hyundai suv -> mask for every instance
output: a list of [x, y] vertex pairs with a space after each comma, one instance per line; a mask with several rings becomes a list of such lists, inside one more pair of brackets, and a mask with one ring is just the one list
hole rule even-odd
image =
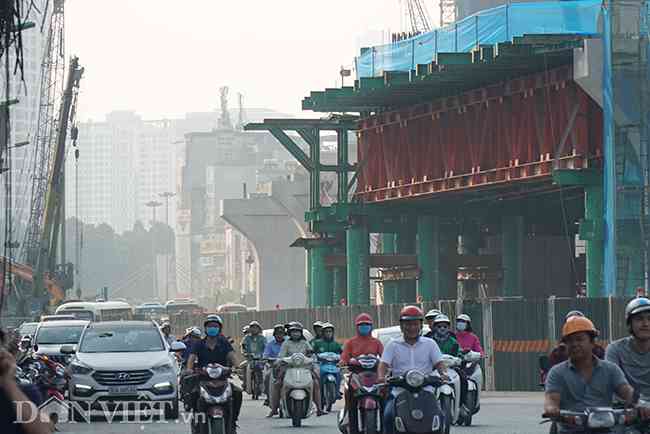
[[170, 419], [179, 417], [177, 368], [175, 356], [170, 352], [185, 346], [178, 341], [168, 347], [158, 327], [151, 321], [109, 321], [89, 324], [83, 332], [77, 350], [69, 346], [61, 351], [75, 354], [70, 364], [69, 397], [73, 410], [78, 406], [84, 410], [116, 409], [120, 404], [139, 402], [151, 403], [155, 407], [164, 407], [165, 417]]

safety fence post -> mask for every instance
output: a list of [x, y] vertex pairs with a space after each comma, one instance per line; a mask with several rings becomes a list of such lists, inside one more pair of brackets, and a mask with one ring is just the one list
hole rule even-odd
[[550, 296], [547, 300], [547, 306], [548, 328], [548, 339], [552, 347], [556, 341], [557, 343], [557, 332], [556, 323], [555, 306], [556, 296]]
[[482, 308], [483, 334], [484, 341], [485, 361], [485, 391], [495, 391], [495, 375], [494, 362], [495, 358], [494, 343], [494, 332], [492, 318], [492, 301], [486, 298], [481, 300]]

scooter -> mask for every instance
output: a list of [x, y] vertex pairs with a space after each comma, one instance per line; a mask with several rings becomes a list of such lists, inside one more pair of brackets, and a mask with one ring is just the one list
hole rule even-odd
[[312, 404], [313, 388], [313, 381], [311, 370], [314, 360], [300, 353], [296, 353], [289, 357], [278, 359], [281, 363], [287, 364], [287, 366], [281, 391], [280, 412], [280, 417], [285, 418], [291, 418], [293, 427], [300, 427], [302, 423], [302, 419], [308, 418], [313, 412]]
[[469, 351], [463, 355], [461, 365], [456, 368], [460, 374], [461, 380], [466, 382], [466, 392], [465, 396], [461, 396], [461, 400], [460, 411], [458, 419], [458, 425], [471, 426], [473, 416], [479, 412], [480, 408], [480, 392], [482, 388], [482, 371], [479, 362], [482, 356], [479, 352]]
[[640, 431], [633, 430], [632, 432], [647, 432], [647, 423], [642, 422], [639, 416], [637, 409], [615, 409], [608, 407], [599, 407], [597, 408], [588, 408], [581, 412], [577, 412], [561, 410], [559, 417], [550, 418], [546, 413], [542, 417], [546, 419], [544, 422], [553, 422], [550, 433], [557, 432], [558, 427], [555, 424], [562, 424], [567, 427], [575, 429], [585, 434], [608, 433], [618, 432], [625, 426], [628, 430], [632, 427]]
[[380, 386], [377, 381], [377, 369], [380, 359], [374, 355], [363, 355], [349, 360], [348, 367], [349, 371], [348, 380], [345, 384], [345, 395], [352, 398], [346, 403], [347, 407], [339, 412], [338, 419], [338, 426], [342, 434], [377, 434], [383, 432], [382, 417], [383, 398], [381, 394]]
[[[460, 376], [454, 368], [460, 366], [462, 362], [460, 358], [444, 354], [442, 360], [447, 367], [445, 374], [448, 379], [441, 382], [440, 386], [435, 389], [435, 394], [440, 404], [440, 408], [444, 416], [444, 433], [449, 434], [451, 425], [457, 424], [460, 412]], [[434, 371], [432, 375], [440, 379], [438, 371]]]
[[434, 390], [442, 386], [442, 380], [437, 376], [430, 374], [426, 375], [418, 370], [410, 370], [402, 376], [395, 377], [388, 379], [388, 385], [392, 386], [391, 392], [395, 398], [395, 415], [394, 424], [396, 432], [414, 434], [440, 434], [447, 433], [448, 426], [445, 422], [445, 416], [442, 412], [435, 394]]
[[233, 370], [218, 364], [210, 364], [199, 371], [198, 378], [198, 398], [196, 408], [193, 410], [191, 419], [192, 433], [207, 434], [233, 434], [234, 428], [233, 420], [232, 387], [229, 379]]
[[339, 392], [338, 387], [339, 383], [338, 379], [340, 375], [340, 369], [337, 364], [340, 360], [340, 355], [333, 352], [325, 352], [317, 355], [317, 358], [320, 363], [321, 395], [323, 401], [323, 405], [329, 413], [333, 405], [339, 398]]

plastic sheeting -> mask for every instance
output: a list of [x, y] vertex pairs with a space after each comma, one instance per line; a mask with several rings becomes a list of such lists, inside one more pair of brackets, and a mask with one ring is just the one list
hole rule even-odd
[[567, 34], [594, 35], [598, 33], [598, 21], [601, 14], [601, 0], [575, 0], [573, 1], [555, 1], [509, 4], [479, 12], [452, 25], [395, 43], [373, 47], [362, 51], [361, 55], [355, 59], [358, 77], [368, 77], [381, 76], [384, 71], [411, 71], [418, 64], [426, 64], [435, 60], [439, 52], [467, 52], [479, 44], [494, 44], [512, 40], [513, 37], [528, 34]]

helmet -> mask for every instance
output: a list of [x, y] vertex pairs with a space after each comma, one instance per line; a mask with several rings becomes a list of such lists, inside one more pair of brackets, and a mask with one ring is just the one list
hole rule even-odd
[[316, 321], [312, 323], [312, 328], [322, 328], [324, 323], [320, 321]]
[[640, 297], [632, 300], [628, 303], [625, 310], [626, 322], [629, 324], [632, 316], [645, 311], [650, 311], [650, 301], [648, 298]]
[[437, 309], [431, 309], [426, 313], [425, 318], [426, 319], [428, 320], [433, 319], [440, 314], [441, 314], [441, 311]]
[[440, 315], [436, 316], [433, 322], [434, 322], [434, 324], [442, 323], [446, 323], [450, 324], [451, 323], [449, 318], [447, 315], [443, 314], [438, 314]]
[[190, 332], [188, 334], [192, 337], [199, 337], [199, 339], [202, 335], [202, 333], [200, 329], [196, 327], [192, 327], [190, 330]]
[[282, 330], [280, 331], [285, 332], [285, 325], [281, 324], [275, 324], [273, 328], [273, 333], [274, 333], [279, 330]]
[[588, 332], [594, 336], [598, 336], [599, 332], [595, 327], [592, 321], [586, 317], [582, 316], [575, 316], [569, 318], [565, 323], [562, 329], [562, 340], [572, 334], [580, 332]]
[[458, 321], [464, 321], [470, 323], [471, 323], [471, 318], [469, 315], [465, 314], [460, 314], [462, 315], [458, 315], [456, 319]]
[[368, 324], [372, 325], [373, 324], [373, 320], [371, 316], [369, 314], [365, 313], [361, 313], [356, 317], [355, 321], [355, 325], [357, 326], [363, 324]]
[[330, 329], [334, 330], [334, 325], [328, 322], [324, 323], [323, 323], [322, 327], [323, 331], [326, 329]]
[[296, 330], [303, 331], [303, 328], [302, 324], [296, 321], [295, 322], [291, 322], [289, 325], [288, 331]]
[[249, 328], [255, 326], [259, 327], [260, 329], [262, 328], [259, 322], [254, 320], [255, 321], [251, 321], [248, 325]]
[[223, 322], [222, 318], [218, 315], [214, 314], [211, 314], [206, 317], [206, 318], [203, 325], [205, 326], [207, 323], [212, 322], [216, 322], [221, 326], [223, 326]]
[[400, 312], [400, 321], [419, 320], [423, 320], [423, 312], [419, 307], [411, 305], [412, 306], [407, 306], [403, 308]]
[[565, 317], [565, 321], [572, 317], [578, 316], [579, 317], [583, 317], [585, 316], [581, 311], [577, 310], [573, 310], [569, 312], [568, 312]]
[[164, 321], [161, 325], [160, 328], [163, 329], [167, 327], [171, 327], [170, 323], [168, 321]]

